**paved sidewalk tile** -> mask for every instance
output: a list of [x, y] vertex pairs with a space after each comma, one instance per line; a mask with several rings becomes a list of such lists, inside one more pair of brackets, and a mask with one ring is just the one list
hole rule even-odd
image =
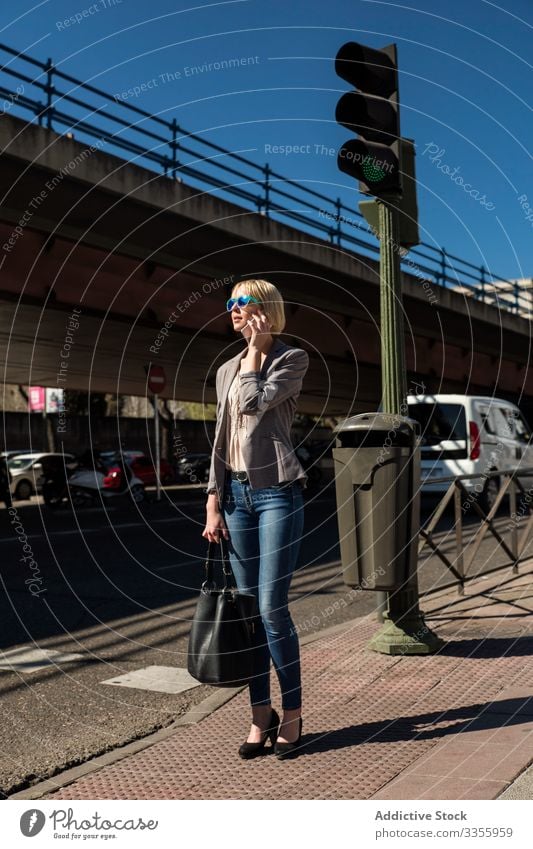
[[[425, 657], [379, 655], [368, 651], [367, 641], [379, 626], [369, 617], [348, 623], [344, 629], [325, 633], [302, 647], [303, 688], [305, 705], [301, 755], [292, 761], [278, 761], [271, 753], [251, 761], [241, 761], [236, 753], [249, 728], [248, 692], [242, 691], [200, 722], [186, 726], [137, 752], [91, 772], [43, 797], [53, 799], [496, 799], [533, 760], [533, 625], [529, 609], [519, 609], [520, 598], [530, 590], [532, 571], [513, 578], [496, 576], [469, 584], [461, 598], [454, 591], [423, 601], [430, 624], [447, 642], [439, 653]], [[279, 706], [279, 693], [273, 672], [273, 702]]]
[[513, 746], [501, 743], [471, 743], [463, 741], [463, 734], [449, 742], [443, 742], [432, 748], [428, 754], [420, 758], [405, 770], [405, 776], [412, 774], [439, 776], [454, 780], [458, 778], [511, 781], [523, 767], [524, 754], [519, 745]]
[[461, 779], [438, 778], [430, 775], [416, 775], [410, 774], [391, 783], [374, 795], [372, 799], [411, 800], [430, 800], [451, 799], [455, 800], [466, 799], [471, 800], [494, 799], [508, 787], [507, 783], [500, 781]]

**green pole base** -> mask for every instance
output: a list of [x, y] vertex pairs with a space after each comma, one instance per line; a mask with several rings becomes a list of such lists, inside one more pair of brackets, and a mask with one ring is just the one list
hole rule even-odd
[[369, 642], [367, 646], [370, 650], [389, 655], [417, 655], [434, 653], [444, 646], [445, 641], [438, 637], [426, 624], [420, 612], [413, 615], [402, 617], [395, 620], [391, 619], [388, 613], [384, 613], [384, 621], [382, 626]]

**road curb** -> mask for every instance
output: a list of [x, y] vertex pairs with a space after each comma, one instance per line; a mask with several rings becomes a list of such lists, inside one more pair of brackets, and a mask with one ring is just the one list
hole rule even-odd
[[[241, 692], [245, 687], [219, 689], [211, 694], [198, 704], [192, 707], [183, 715], [166, 727], [139, 739], [132, 741], [103, 754], [94, 757], [80, 765], [67, 769], [26, 788], [8, 796], [7, 800], [37, 799], [62, 788], [91, 773], [118, 762], [171, 736], [182, 728], [201, 722]], [[333, 636], [352, 626], [354, 619], [313, 633], [300, 639], [300, 645], [305, 645], [325, 636]]]

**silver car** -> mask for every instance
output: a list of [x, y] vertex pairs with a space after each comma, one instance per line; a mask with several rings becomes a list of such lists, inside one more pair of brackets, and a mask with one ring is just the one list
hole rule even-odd
[[72, 454], [50, 453], [35, 453], [19, 454], [7, 462], [11, 478], [11, 493], [14, 498], [20, 500], [27, 500], [33, 495], [41, 492], [44, 480], [43, 467], [48, 471], [64, 468], [64, 464], [70, 462], [74, 459]]

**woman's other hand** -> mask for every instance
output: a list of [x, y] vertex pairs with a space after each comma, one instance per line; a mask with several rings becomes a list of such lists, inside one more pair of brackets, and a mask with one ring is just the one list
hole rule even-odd
[[202, 534], [202, 536], [210, 542], [219, 543], [221, 533], [225, 540], [229, 540], [229, 532], [224, 521], [222, 514], [219, 510], [208, 505], [207, 511], [206, 524]]

